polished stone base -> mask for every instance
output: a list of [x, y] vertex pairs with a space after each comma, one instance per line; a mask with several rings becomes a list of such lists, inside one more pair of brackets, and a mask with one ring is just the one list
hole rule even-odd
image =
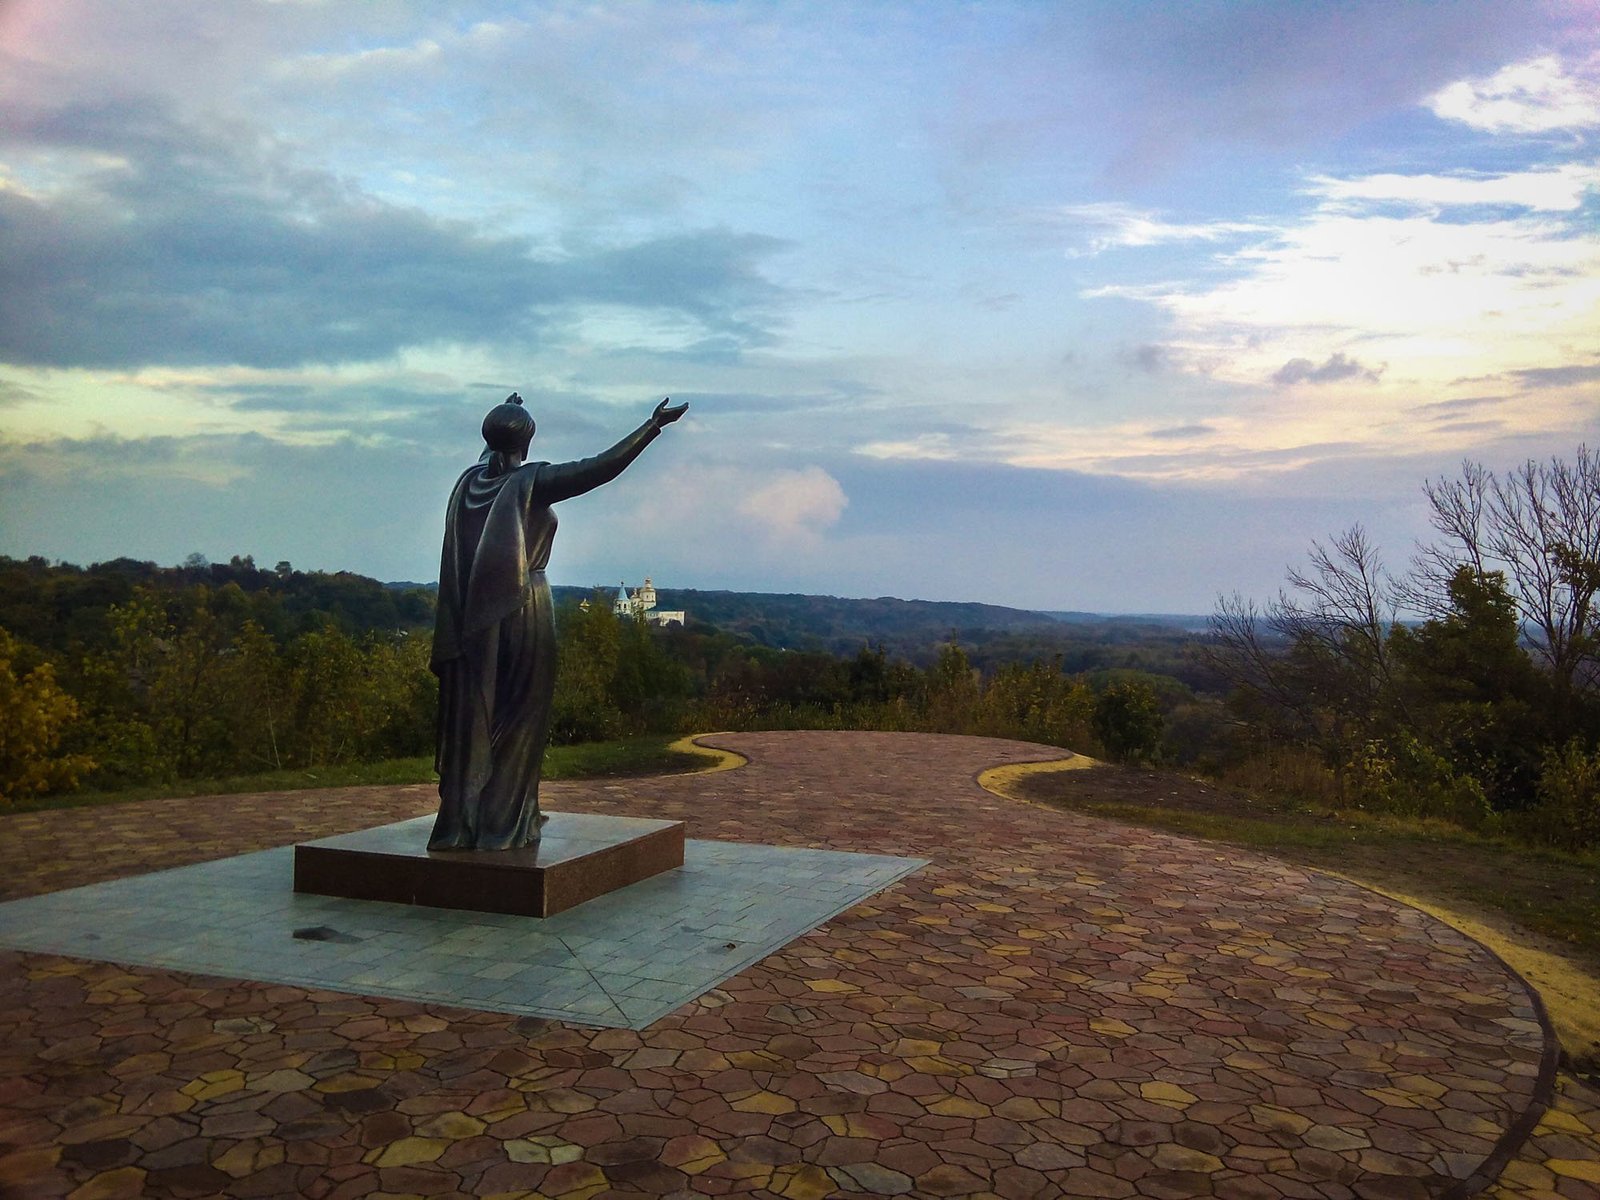
[[432, 822], [412, 822], [376, 827], [295, 846], [294, 891], [303, 893], [546, 918], [618, 889], [684, 864], [684, 822], [550, 812], [539, 843], [522, 849], [499, 851], [427, 851], [426, 842]]

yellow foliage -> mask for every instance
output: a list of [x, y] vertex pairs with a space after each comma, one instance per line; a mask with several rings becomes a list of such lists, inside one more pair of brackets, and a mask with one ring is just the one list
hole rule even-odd
[[57, 754], [63, 729], [77, 717], [78, 705], [56, 682], [53, 666], [43, 662], [19, 678], [15, 666], [21, 643], [0, 628], [0, 806], [25, 798], [73, 787], [80, 776], [95, 765], [86, 756]]

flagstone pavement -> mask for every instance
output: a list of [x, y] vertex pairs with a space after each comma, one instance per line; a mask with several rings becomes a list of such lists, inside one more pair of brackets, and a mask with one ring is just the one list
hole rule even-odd
[[[1600, 1095], [1553, 1070], [1553, 1046], [1523, 983], [1483, 948], [1426, 915], [1342, 881], [1255, 855], [996, 797], [975, 782], [983, 768], [1060, 756], [1047, 747], [986, 739], [875, 733], [765, 733], [703, 738], [747, 756], [749, 765], [725, 773], [547, 785], [546, 808], [684, 819], [692, 838], [915, 856], [931, 863], [641, 1030], [587, 1028], [541, 1019], [0, 950], [0, 1196], [752, 1195], [1281, 1198], [1600, 1197]], [[0, 817], [0, 899], [29, 896], [426, 814], [434, 799], [424, 786], [158, 801]]]

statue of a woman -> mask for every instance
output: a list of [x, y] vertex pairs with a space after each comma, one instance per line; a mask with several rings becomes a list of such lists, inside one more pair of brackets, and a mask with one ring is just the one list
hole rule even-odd
[[556, 674], [556, 647], [551, 595], [544, 575], [557, 523], [551, 505], [589, 491], [616, 478], [666, 426], [681, 417], [688, 407], [662, 401], [643, 425], [599, 456], [568, 463], [525, 462], [536, 424], [515, 393], [488, 413], [481, 428], [487, 447], [479, 463], [459, 477], [447, 509], [431, 667], [440, 685], [436, 759], [441, 804], [428, 849], [507, 849], [530, 845], [540, 837], [538, 788]]

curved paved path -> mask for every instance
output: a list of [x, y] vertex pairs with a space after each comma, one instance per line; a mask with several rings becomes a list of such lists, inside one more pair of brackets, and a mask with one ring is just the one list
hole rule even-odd
[[[686, 818], [691, 836], [916, 855], [934, 862], [638, 1034], [10, 952], [0, 958], [0, 1191], [21, 1195], [117, 1195], [638, 1194], [1033, 1196], [1422, 1197], [1465, 1191], [1519, 1118], [1535, 1115], [1544, 1036], [1520, 982], [1476, 944], [1424, 915], [1324, 875], [1178, 838], [999, 799], [976, 786], [981, 768], [1058, 754], [1040, 746], [971, 738], [863, 733], [778, 733], [707, 738], [750, 757], [750, 766], [721, 774], [548, 786], [547, 807]], [[432, 807], [426, 787], [172, 801], [6, 817], [0, 871], [9, 895], [29, 894], [417, 815]], [[1581, 1172], [1541, 1167], [1524, 1194], [1583, 1196]]]

